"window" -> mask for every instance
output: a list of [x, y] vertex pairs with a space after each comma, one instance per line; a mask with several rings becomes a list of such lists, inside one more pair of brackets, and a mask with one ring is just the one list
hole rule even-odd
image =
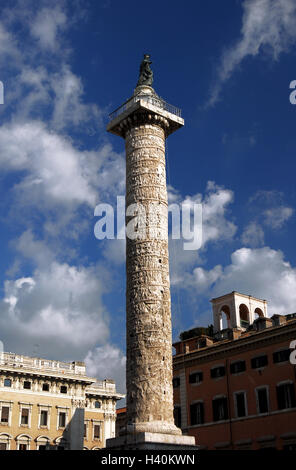
[[7, 444], [5, 443], [0, 443], [0, 451], [3, 450], [7, 450]]
[[94, 439], [100, 439], [100, 425], [94, 425]]
[[59, 412], [59, 428], [64, 428], [66, 425], [66, 413], [64, 412]]
[[257, 396], [257, 403], [258, 413], [267, 413], [269, 410], [268, 396], [268, 392], [267, 388], [261, 388], [256, 390]]
[[43, 426], [47, 426], [48, 418], [48, 411], [44, 410], [41, 410], [40, 417], [40, 425]]
[[285, 383], [287, 384], [278, 385], [277, 388], [277, 395], [278, 407], [281, 411], [281, 409], [285, 409], [292, 408], [296, 406], [295, 396], [295, 392], [293, 383]]
[[180, 428], [181, 426], [181, 407], [179, 406], [174, 406], [174, 421], [176, 426]]
[[11, 379], [6, 378], [5, 380], [4, 378], [4, 387], [11, 387], [12, 383]]
[[46, 450], [46, 445], [39, 445], [38, 448], [38, 450]]
[[5, 406], [2, 406], [1, 413], [1, 423], [8, 423], [9, 421], [9, 407]]
[[21, 424], [24, 425], [28, 425], [29, 423], [29, 409], [27, 408], [22, 408], [21, 413]]
[[24, 389], [31, 389], [31, 382], [29, 381], [24, 381], [23, 386]]
[[225, 368], [224, 366], [220, 366], [211, 369], [211, 378], [217, 378], [225, 376]]
[[236, 411], [237, 417], [243, 417], [247, 415], [246, 408], [246, 399], [245, 392], [240, 392], [235, 394], [236, 406]]
[[84, 438], [88, 437], [87, 436], [87, 423], [84, 423]]
[[217, 398], [213, 400], [213, 421], [217, 421], [224, 420], [228, 419], [228, 411], [227, 400], [226, 396], [221, 398]]
[[43, 391], [49, 391], [49, 384], [47, 383], [43, 383], [42, 388]]
[[27, 444], [19, 444], [19, 446], [18, 450], [27, 450]]
[[246, 363], [243, 359], [242, 361], [238, 361], [231, 364], [230, 367], [230, 373], [232, 374], [236, 374], [242, 372], [244, 372], [246, 369]]
[[60, 393], [67, 394], [67, 386], [61, 386], [60, 389]]
[[173, 377], [173, 388], [178, 388], [180, 385], [180, 379], [179, 377], [175, 377], [174, 379]]
[[189, 383], [198, 383], [202, 382], [203, 378], [203, 373], [201, 372], [195, 372], [197, 373], [193, 373], [189, 375]]
[[288, 349], [279, 351], [273, 353], [273, 362], [276, 363], [284, 362], [289, 361], [291, 351], [289, 350], [291, 349]]
[[256, 357], [251, 360], [251, 367], [254, 369], [266, 366], [267, 364], [268, 366], [268, 357], [265, 355], [260, 356]]
[[99, 401], [95, 401], [95, 408], [98, 408], [96, 409], [101, 408], [101, 403]]
[[191, 425], [203, 424], [204, 422], [204, 404], [201, 402], [197, 402], [199, 403], [194, 403], [190, 405], [190, 421]]

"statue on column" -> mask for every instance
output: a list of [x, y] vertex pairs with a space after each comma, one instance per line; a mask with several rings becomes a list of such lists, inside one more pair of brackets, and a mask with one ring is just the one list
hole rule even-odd
[[144, 54], [144, 57], [141, 63], [140, 68], [140, 73], [138, 81], [137, 86], [145, 85], [148, 86], [152, 86], [153, 80], [153, 72], [150, 67], [152, 63], [150, 60], [150, 55], [148, 54]]

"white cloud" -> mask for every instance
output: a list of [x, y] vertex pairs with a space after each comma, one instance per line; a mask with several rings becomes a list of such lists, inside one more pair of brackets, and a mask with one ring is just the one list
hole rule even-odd
[[20, 53], [19, 51], [17, 42], [13, 35], [10, 32], [1, 21], [0, 24], [0, 60], [3, 66], [5, 62], [9, 57], [9, 61], [15, 61], [18, 63], [20, 60]]
[[[237, 227], [233, 221], [229, 220], [229, 205], [234, 201], [234, 195], [232, 191], [224, 188], [216, 184], [212, 181], [208, 181], [204, 196], [199, 193], [192, 196], [186, 196], [183, 200], [179, 192], [170, 186], [169, 191], [171, 202], [180, 204], [185, 204], [191, 208], [191, 212], [193, 215], [193, 204], [202, 204], [202, 247], [198, 250], [184, 250], [184, 239], [176, 240], [169, 239], [170, 265], [171, 285], [183, 284], [184, 277], [189, 276], [188, 272], [197, 263], [203, 264], [203, 257], [210, 243], [217, 243], [233, 240], [237, 230]], [[196, 226], [196, 231], [200, 228]], [[192, 282], [187, 278], [187, 282]]]
[[234, 236], [237, 230], [236, 225], [231, 221], [227, 219], [227, 213], [229, 204], [233, 202], [234, 196], [233, 192], [218, 185], [211, 181], [209, 181], [207, 185], [207, 192], [202, 202], [203, 206], [203, 245], [211, 241], [226, 240], [231, 240]]
[[[68, 139], [48, 131], [42, 122], [27, 122], [5, 125], [0, 128], [0, 164], [3, 169], [27, 170], [28, 172], [17, 186], [18, 190], [33, 196], [30, 202], [34, 203], [34, 194], [39, 198], [41, 193], [47, 200], [82, 203], [94, 205], [96, 198], [96, 193], [89, 183], [88, 175], [83, 166], [88, 152], [84, 153], [76, 150]], [[76, 191], [70, 191], [71, 186]]]
[[253, 220], [245, 227], [241, 237], [242, 243], [247, 246], [256, 247], [264, 245], [264, 230], [271, 229], [276, 230], [281, 229], [284, 225], [292, 216], [294, 212], [294, 209], [284, 204], [284, 195], [277, 191], [268, 190], [270, 191], [260, 190], [255, 193], [249, 200], [249, 207], [252, 211], [253, 215]]
[[192, 286], [197, 287], [199, 292], [201, 292], [208, 289], [208, 287], [216, 282], [221, 276], [223, 269], [222, 271], [222, 266], [218, 265], [211, 270], [207, 271], [206, 269], [200, 267], [194, 268], [192, 276], [190, 280], [190, 276], [188, 279], [190, 282]]
[[250, 222], [243, 231], [241, 239], [243, 244], [248, 246], [255, 247], [260, 246], [264, 244], [264, 232], [262, 228], [258, 223], [254, 222]]
[[60, 33], [64, 30], [67, 23], [67, 18], [65, 14], [58, 5], [51, 8], [44, 8], [40, 9], [31, 24], [31, 33], [34, 38], [38, 41], [41, 48], [45, 50], [54, 51], [60, 47], [59, 43], [59, 39]]
[[126, 240], [116, 239], [112, 240], [106, 240], [103, 245], [102, 255], [110, 262], [114, 263], [115, 265], [119, 265], [125, 262], [126, 258]]
[[36, 342], [42, 345], [42, 354], [51, 356], [81, 359], [94, 346], [107, 343], [109, 334], [108, 317], [102, 302], [102, 296], [106, 290], [100, 278], [98, 269], [73, 266], [52, 262], [45, 267], [37, 268], [31, 277], [5, 281], [4, 290], [4, 297], [0, 304], [0, 322], [1, 336], [9, 345], [10, 349], [21, 352], [25, 351], [30, 354], [32, 346]]
[[235, 70], [247, 56], [255, 56], [262, 52], [271, 54], [273, 60], [277, 60], [281, 53], [289, 50], [296, 40], [296, 5], [294, 0], [245, 0], [243, 3], [243, 12], [241, 34], [241, 38], [232, 46], [226, 49], [223, 54], [217, 68], [217, 79], [211, 90], [207, 106], [213, 106], [219, 99], [223, 84], [228, 80]]
[[93, 132], [97, 132], [98, 127], [102, 120], [102, 114], [98, 107], [94, 104], [86, 104], [82, 102], [83, 92], [83, 86], [80, 78], [75, 75], [70, 69], [69, 66], [64, 65], [61, 71], [51, 76], [50, 81], [51, 89], [55, 94], [53, 114], [51, 124], [54, 128], [59, 130], [63, 129], [69, 125], [78, 126], [87, 123], [91, 123], [93, 127]]
[[268, 209], [264, 211], [264, 223], [274, 229], [278, 229], [282, 227], [283, 226], [285, 222], [289, 220], [293, 214], [294, 210], [290, 207], [284, 206], [279, 206], [281, 207], [277, 207], [270, 209]]
[[212, 181], [208, 181], [206, 188], [205, 194], [198, 193], [192, 196], [187, 196], [183, 199], [177, 190], [171, 187], [169, 189], [170, 202], [173, 203], [183, 204], [190, 207], [193, 214], [193, 204], [202, 204], [202, 243], [204, 249], [208, 242], [214, 242], [220, 240], [228, 240], [233, 238], [237, 230], [236, 225], [231, 221], [227, 219], [228, 213], [228, 206], [234, 201], [234, 195], [233, 191], [226, 189]]
[[101, 191], [103, 198], [115, 193], [120, 194], [122, 190], [124, 166], [123, 159], [114, 153], [110, 145], [106, 145], [97, 151], [81, 151], [75, 148], [70, 139], [52, 132], [40, 121], [32, 121], [23, 123], [19, 122], [7, 124], [0, 127], [0, 166], [3, 171], [25, 171], [24, 175], [14, 189], [21, 195], [20, 203], [44, 208], [61, 203], [74, 206], [86, 204], [93, 208]]
[[210, 297], [216, 297], [231, 292], [235, 290], [240, 292], [258, 297], [268, 301], [269, 314], [277, 313], [284, 314], [295, 312], [296, 308], [296, 268], [286, 261], [282, 252], [266, 247], [254, 249], [248, 248], [241, 248], [232, 253], [231, 258], [231, 263], [223, 269], [218, 265], [208, 271], [197, 268], [193, 273], [191, 277], [187, 279], [187, 287], [207, 292]]
[[86, 364], [88, 374], [100, 378], [110, 378], [115, 380], [117, 391], [125, 394], [125, 380], [126, 362], [126, 358], [119, 348], [112, 345], [108, 344], [101, 347], [97, 347], [91, 351], [89, 351], [84, 360]]
[[11, 243], [21, 255], [25, 258], [29, 259], [33, 259], [35, 263], [40, 267], [45, 267], [49, 264], [54, 261], [56, 253], [52, 252], [49, 247], [47, 243], [43, 240], [36, 240], [32, 231], [33, 230], [28, 229], [16, 240]]

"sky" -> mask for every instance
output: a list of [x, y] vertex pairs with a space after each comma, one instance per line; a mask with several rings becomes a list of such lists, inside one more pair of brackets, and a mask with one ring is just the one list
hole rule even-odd
[[295, 192], [296, 106], [289, 101], [291, 81], [296, 80], [296, 0], [161, 1], [107, 0], [1, 0], [0, 25], [0, 78], [4, 87], [4, 104], [0, 104], [0, 242], [1, 252], [0, 291], [0, 338], [6, 351], [64, 361], [85, 360], [88, 374], [100, 379], [114, 378], [119, 391], [125, 391], [125, 240], [98, 240], [94, 235], [94, 209], [100, 202], [115, 205], [117, 197], [125, 194], [124, 140], [106, 132], [109, 113], [131, 97], [138, 79], [139, 66], [144, 53], [151, 54], [155, 91], [169, 103], [181, 108], [185, 126], [167, 139], [167, 178], [170, 202], [201, 203], [203, 208], [203, 243], [199, 250], [184, 251], [182, 241], [170, 241], [170, 267], [172, 306], [173, 340], [177, 341], [181, 331], [212, 323], [210, 299], [234, 290], [268, 300], [268, 315], [296, 312]]

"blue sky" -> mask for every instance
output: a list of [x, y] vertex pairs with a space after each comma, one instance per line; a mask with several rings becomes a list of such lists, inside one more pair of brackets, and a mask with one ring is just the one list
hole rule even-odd
[[294, 0], [194, 1], [137, 2], [132, 0], [70, 1], [2, 1], [0, 21], [0, 78], [5, 88], [5, 103], [0, 105], [1, 229], [0, 331], [5, 350], [65, 360], [86, 360], [89, 374], [116, 379], [119, 390], [124, 391], [125, 339], [125, 287], [124, 244], [121, 240], [99, 241], [94, 236], [94, 207], [101, 202], [115, 203], [116, 196], [125, 194], [124, 140], [105, 132], [109, 113], [132, 95], [143, 53], [151, 53], [155, 91], [170, 103], [181, 108], [186, 126], [168, 138], [169, 180], [169, 200], [203, 203], [203, 245], [199, 251], [184, 251], [181, 243], [170, 244], [173, 332], [174, 340], [183, 329], [211, 323], [210, 298], [236, 290], [269, 300], [269, 314], [296, 311], [296, 260], [294, 247], [296, 194], [295, 189], [296, 107], [289, 102], [289, 83], [296, 78], [296, 5]]

